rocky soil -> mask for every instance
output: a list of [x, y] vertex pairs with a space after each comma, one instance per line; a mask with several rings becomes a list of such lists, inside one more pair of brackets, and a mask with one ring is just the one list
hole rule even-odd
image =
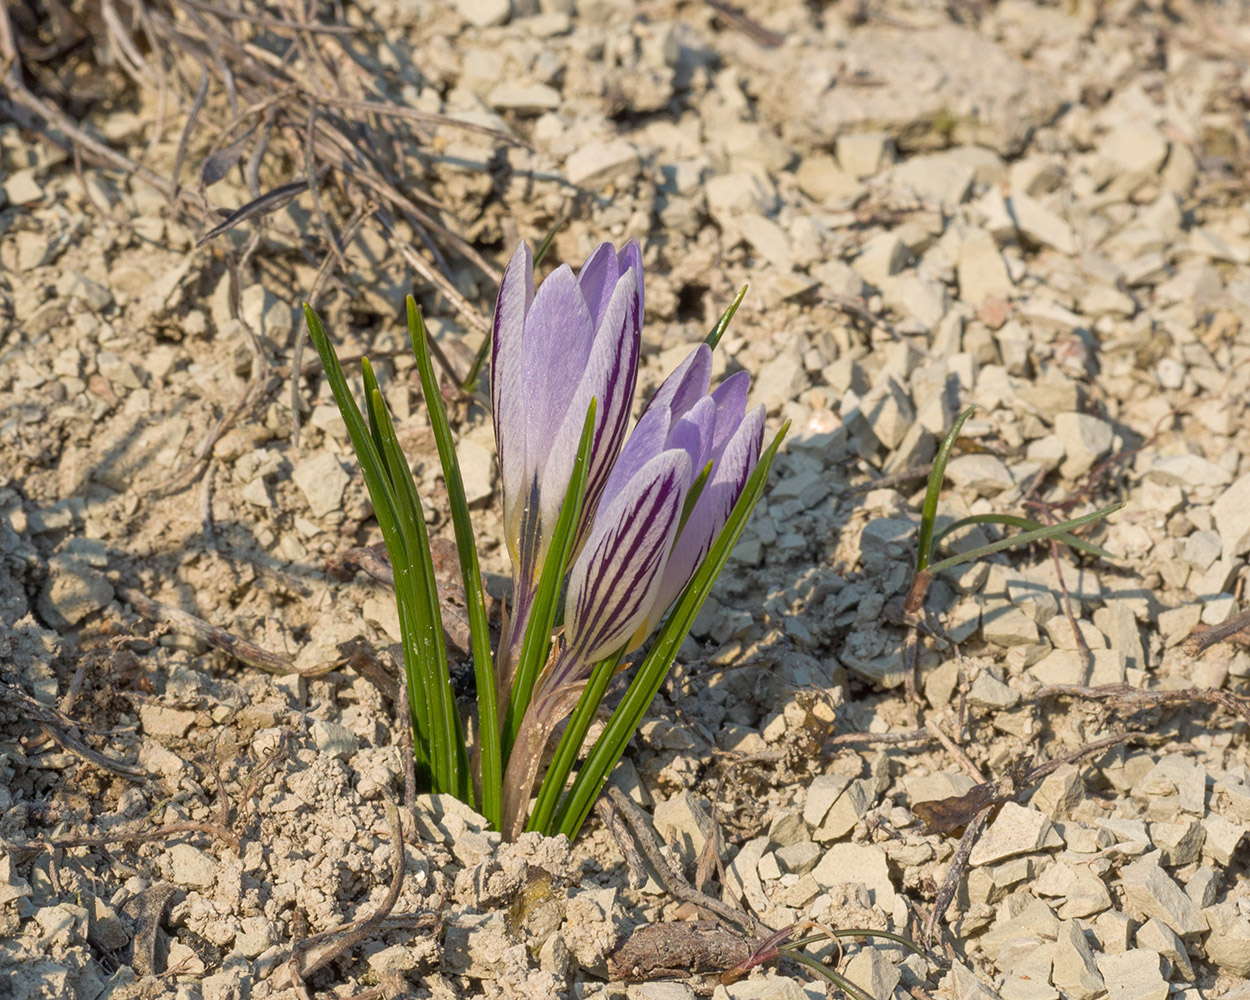
[[[1242, 638], [1194, 639], [1245, 611], [1250, 532], [1250, 217], [1246, 212], [1250, 19], [1240, 3], [752, 2], [744, 12], [693, 0], [357, 0], [321, 17], [357, 29], [361, 63], [404, 105], [489, 126], [522, 141], [431, 125], [417, 176], [491, 268], [568, 216], [549, 258], [577, 263], [599, 240], [641, 239], [647, 268], [644, 390], [656, 385], [748, 282], [748, 295], [718, 353], [723, 372], [746, 368], [773, 427], [792, 421], [771, 487], [615, 779], [621, 803], [595, 815], [576, 844], [529, 835], [507, 846], [461, 803], [408, 795], [389, 649], [399, 633], [389, 591], [344, 554], [381, 540], [342, 424], [314, 365], [290, 387], [306, 298], [328, 254], [309, 193], [200, 247], [204, 229], [142, 178], [75, 159], [14, 122], [0, 124], [0, 990], [4, 998], [586, 997], [766, 1000], [838, 995], [797, 963], [767, 961], [733, 984], [719, 977], [751, 953], [746, 937], [801, 923], [892, 930], [926, 946], [924, 959], [880, 938], [811, 946], [872, 998], [1067, 1000], [1249, 997], [1250, 649]], [[414, 289], [453, 369], [466, 371], [483, 332], [372, 230], [359, 230], [318, 302], [343, 355], [373, 355], [437, 535], [449, 535], [437, 463], [401, 325], [403, 294]], [[948, 470], [941, 517], [1008, 513], [1046, 522], [1125, 502], [1084, 536], [1107, 556], [1034, 545], [939, 573], [919, 621], [904, 614], [927, 466], [958, 412], [975, 403]], [[172, 177], [188, 107], [162, 106], [157, 87], [72, 107], [83, 129]], [[448, 393], [492, 592], [503, 585], [490, 422], [481, 397]], [[471, 308], [490, 313], [494, 277], [462, 255], [436, 262]], [[696, 945], [643, 952], [639, 928], [714, 917], [690, 886], [742, 915], [678, 928]], [[249, 200], [242, 164], [208, 191], [229, 210]], [[955, 552], [1000, 536], [985, 524], [944, 547]], [[664, 844], [653, 866], [632, 845], [652, 828]], [[716, 933], [730, 935], [729, 959], [700, 952]], [[154, 600], [227, 633], [163, 615]]]

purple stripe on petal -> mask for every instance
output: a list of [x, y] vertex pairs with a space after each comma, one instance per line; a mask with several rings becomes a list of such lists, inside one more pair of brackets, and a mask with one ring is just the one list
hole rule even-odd
[[656, 622], [689, 582], [727, 521], [761, 452], [765, 413], [762, 406], [744, 416], [726, 444], [684, 528], [673, 547], [649, 621]]
[[592, 662], [612, 652], [634, 633], [652, 605], [670, 549], [690, 476], [689, 458], [681, 451], [668, 451], [648, 462], [596, 521], [595, 530], [571, 573], [566, 601], [566, 637], [581, 659]]
[[634, 278], [632, 273], [622, 278], [609, 303], [602, 327], [595, 334], [581, 377], [560, 421], [550, 429], [542, 501], [543, 516], [553, 524], [566, 491], [589, 403], [592, 397], [597, 399], [596, 425], [587, 480], [587, 495], [577, 541], [585, 538], [607, 474], [619, 452], [636, 380], [636, 361], [640, 348], [640, 335], [631, 322]]

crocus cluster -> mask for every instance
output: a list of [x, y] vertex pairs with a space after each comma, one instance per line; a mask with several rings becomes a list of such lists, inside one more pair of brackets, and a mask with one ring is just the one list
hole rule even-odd
[[495, 314], [491, 393], [503, 490], [505, 537], [513, 565], [513, 597], [496, 660], [501, 702], [506, 704], [514, 662], [554, 527], [567, 491], [589, 402], [597, 400], [585, 495], [564, 596], [564, 629], [533, 692], [509, 760], [504, 785], [504, 833], [519, 832], [547, 739], [572, 709], [595, 664], [641, 645], [694, 575], [729, 516], [761, 454], [764, 407], [746, 412], [749, 377], [740, 371], [710, 391], [712, 356], [708, 345], [698, 345], [649, 400], [627, 441], [626, 430], [637, 377], [644, 294], [640, 249], [632, 242], [619, 251], [606, 242], [593, 252], [576, 276], [566, 265], [555, 270], [534, 293], [532, 254], [524, 243], [516, 250], [502, 280]]

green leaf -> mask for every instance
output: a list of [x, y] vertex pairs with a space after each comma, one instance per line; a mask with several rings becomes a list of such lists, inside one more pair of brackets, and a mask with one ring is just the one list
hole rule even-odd
[[699, 568], [681, 594], [660, 630], [649, 653], [583, 766], [573, 786], [565, 796], [552, 822], [552, 829], [574, 839], [602, 788], [636, 730], [664, 679], [678, 651], [764, 490], [772, 463], [789, 426], [788, 421], [761, 456], [726, 522]]
[[1075, 528], [1105, 518], [1125, 506], [1123, 501], [1105, 508], [1059, 524], [1037, 528], [949, 558], [928, 567], [928, 572], [934, 576], [948, 568], [1004, 550], [1029, 544], [1036, 541], [1057, 538], [1066, 534]]
[[746, 295], [749, 285], [744, 285], [736, 297], [717, 322], [704, 341], [711, 348], [715, 350], [726, 331], [733, 317]]
[[426, 676], [417, 664], [407, 662], [408, 650], [415, 647], [416, 620], [404, 610], [415, 604], [415, 599], [401, 599], [398, 568], [408, 562], [407, 552], [399, 524], [389, 473], [377, 443], [349, 388], [333, 348], [318, 315], [304, 302], [304, 311], [311, 339], [321, 359], [331, 390], [351, 438], [389, 555], [397, 577], [396, 594], [400, 612], [401, 637], [404, 641], [406, 669], [410, 679], [410, 709], [414, 732], [414, 758], [419, 780], [426, 784], [433, 781], [432, 748], [430, 744], [428, 700], [415, 689]]
[[976, 409], [975, 404], [962, 412], [943, 441], [935, 459], [928, 481], [925, 499], [923, 506], [918, 538], [918, 555], [916, 572], [920, 573], [926, 569], [931, 561], [934, 549], [933, 535], [938, 503], [951, 450], [964, 424]]
[[490, 645], [490, 636], [481, 575], [469, 511], [451, 432], [428, 348], [426, 328], [413, 297], [409, 296], [406, 303], [409, 331], [431, 424], [439, 454], [453, 523], [469, 621], [477, 694], [482, 814], [497, 830], [501, 821], [502, 762], [495, 677]]
[[452, 793], [459, 797], [469, 784], [467, 761], [446, 655], [440, 605], [424, 518], [411, 473], [399, 445], [390, 416], [380, 392], [375, 390], [371, 399], [373, 415], [383, 441], [383, 453], [391, 472], [398, 522], [407, 557], [402, 563], [393, 563], [397, 596], [401, 595], [400, 578], [405, 577], [401, 607], [408, 602], [416, 628], [411, 640], [405, 642], [405, 654], [410, 668], [424, 675], [425, 695], [429, 700], [429, 719], [435, 791]]
[[593, 441], [597, 399], [591, 398], [569, 484], [538, 582], [514, 677], [504, 729], [504, 752], [506, 757], [517, 737], [523, 717], [531, 699], [534, 685], [546, 662], [561, 589], [566, 574], [585, 494], [591, 445]]
[[[1039, 522], [1027, 518], [1006, 514], [980, 514], [963, 518], [941, 529], [934, 537], [932, 543], [933, 551], [937, 551], [942, 541], [951, 534], [965, 527], [981, 524], [999, 524], [1029, 530], [1037, 530], [1046, 527]], [[1115, 558], [1112, 554], [1095, 545], [1070, 534], [1065, 533], [1054, 536], [1054, 540], [1061, 542], [1085, 554], [1110, 560]]]

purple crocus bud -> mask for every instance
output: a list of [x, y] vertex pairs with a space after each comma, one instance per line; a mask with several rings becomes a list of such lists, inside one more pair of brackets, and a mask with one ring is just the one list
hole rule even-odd
[[501, 282], [494, 319], [491, 374], [491, 398], [503, 493], [504, 535], [514, 567], [514, 595], [509, 627], [500, 651], [505, 664], [521, 639], [536, 584], [569, 483], [589, 400], [597, 398], [597, 417], [591, 449], [585, 500], [574, 546], [584, 542], [612, 466], [624, 439], [637, 376], [643, 303], [641, 249], [632, 241], [618, 252], [610, 243], [601, 244], [589, 257], [577, 275], [565, 264], [556, 269], [535, 292], [532, 254], [527, 244], [518, 245]]
[[[727, 519], [761, 453], [765, 408], [744, 413], [750, 377], [744, 372], [733, 375], [710, 394], [711, 349], [700, 344], [653, 396], [612, 469], [590, 536], [570, 575], [564, 620], [568, 654], [590, 665], [627, 644], [628, 650], [640, 645], [696, 571]], [[686, 497], [696, 478], [711, 464], [709, 475], [683, 527], [680, 523]]]

